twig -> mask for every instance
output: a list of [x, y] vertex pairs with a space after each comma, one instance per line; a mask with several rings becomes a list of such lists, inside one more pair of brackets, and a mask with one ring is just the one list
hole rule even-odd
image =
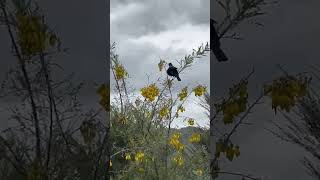
[[41, 162], [41, 150], [40, 131], [38, 115], [33, 93], [31, 86], [30, 80], [25, 66], [25, 63], [21, 55], [17, 44], [16, 44], [14, 36], [10, 25], [9, 22], [8, 16], [5, 5], [5, 2], [1, 2], [1, 8], [3, 12], [4, 17], [7, 27], [10, 38], [17, 56], [19, 61], [20, 67], [24, 77], [29, 95], [31, 107], [32, 107], [32, 112], [35, 124], [36, 136], [36, 155], [37, 159]]
[[251, 104], [248, 109], [242, 116], [240, 119], [228, 134], [227, 139], [226, 137], [225, 142], [228, 142], [229, 141], [231, 137], [239, 126], [241, 126], [239, 125], [243, 123], [242, 122], [247, 116], [251, 110], [251, 109], [255, 107], [255, 106], [264, 96], [264, 95], [262, 92], [261, 95], [254, 101], [255, 102]]
[[240, 173], [231, 172], [223, 171], [218, 171], [215, 173], [224, 174], [232, 175], [236, 176], [240, 176], [244, 178], [247, 178], [253, 180], [261, 180], [261, 178], [255, 178], [250, 175], [248, 175]]

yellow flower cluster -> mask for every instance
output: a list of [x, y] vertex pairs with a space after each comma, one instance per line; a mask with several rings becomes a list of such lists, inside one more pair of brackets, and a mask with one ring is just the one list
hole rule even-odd
[[147, 87], [143, 87], [140, 91], [141, 91], [141, 95], [149, 101], [151, 102], [155, 100], [155, 98], [159, 95], [159, 91], [158, 87], [154, 84], [151, 84], [151, 85]]
[[143, 161], [145, 155], [144, 154], [144, 153], [139, 151], [139, 153], [138, 151], [135, 155], [135, 161], [139, 163]]
[[173, 161], [179, 166], [182, 166], [184, 164], [184, 160], [182, 156], [183, 155], [178, 154], [180, 155], [177, 155], [173, 157]]
[[167, 106], [166, 106], [162, 108], [159, 113], [160, 118], [165, 118], [163, 117], [168, 118], [169, 118], [169, 110]]
[[170, 139], [170, 143], [169, 141], [170, 145], [172, 145], [176, 150], [180, 151], [184, 149], [184, 143], [183, 145], [180, 141], [181, 133], [175, 133], [175, 135], [174, 133]]
[[18, 38], [19, 44], [21, 47], [22, 53], [23, 55], [30, 56], [45, 50], [47, 43], [52, 46], [55, 45], [56, 41], [58, 40], [57, 38], [54, 34], [46, 32], [45, 25], [41, 23], [42, 19], [41, 16], [24, 15], [17, 13], [16, 16], [18, 31]]
[[189, 139], [190, 144], [191, 143], [195, 143], [200, 142], [201, 138], [201, 135], [198, 133], [193, 133]]
[[185, 109], [181, 104], [178, 108], [178, 111], [183, 112], [185, 111]]
[[194, 119], [190, 118], [188, 120], [188, 125], [193, 126], [194, 124]]
[[193, 171], [195, 175], [196, 174], [198, 176], [202, 176], [203, 175], [203, 171], [201, 169], [197, 169]]
[[152, 112], [148, 111], [146, 113], [146, 117], [149, 118], [151, 118], [152, 114]]
[[176, 114], [175, 112], [175, 117], [178, 118], [179, 116], [179, 112], [181, 112], [181, 113], [185, 111], [185, 109], [181, 104], [178, 108]]
[[126, 153], [125, 156], [125, 160], [131, 160], [131, 155], [128, 153]]
[[177, 139], [179, 139], [181, 137], [181, 133], [176, 133], [172, 135], [172, 138]]
[[100, 102], [99, 102], [101, 106], [106, 110], [104, 111], [110, 111], [110, 88], [104, 84], [103, 84], [98, 88], [97, 92], [100, 96]]
[[116, 64], [114, 68], [115, 72], [116, 80], [119, 80], [124, 78], [129, 75], [128, 74], [127, 72], [122, 65], [117, 64], [117, 66]]
[[195, 94], [195, 96], [202, 96], [206, 91], [206, 87], [204, 86], [199, 85], [193, 89], [193, 91]]
[[182, 101], [187, 97], [188, 93], [187, 87], [184, 87], [178, 95], [180, 101]]

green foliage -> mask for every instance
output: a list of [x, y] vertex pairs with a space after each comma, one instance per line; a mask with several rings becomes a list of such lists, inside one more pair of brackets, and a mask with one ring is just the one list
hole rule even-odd
[[[151, 83], [145, 87], [140, 88], [143, 99], [138, 97], [133, 100], [127, 97], [128, 93], [126, 85], [126, 79], [118, 78], [114, 73], [114, 78], [116, 82], [115, 87], [118, 99], [111, 104], [111, 126], [110, 133], [112, 145], [111, 156], [112, 163], [111, 172], [113, 179], [209, 179], [208, 160], [209, 156], [208, 151], [208, 131], [200, 128], [192, 127], [179, 130], [171, 128], [171, 124], [180, 114], [187, 110], [183, 108], [184, 103], [193, 92], [198, 96], [202, 96], [206, 90], [204, 86], [199, 85], [190, 92], [186, 91], [188, 87], [183, 88], [179, 95], [173, 96], [171, 92], [173, 84], [171, 80], [167, 77], [163, 78], [160, 82]], [[195, 59], [199, 57], [206, 52], [202, 46], [181, 60], [179, 70], [180, 72], [185, 70], [192, 65]], [[166, 63], [163, 59], [158, 65], [160, 71], [163, 69]], [[117, 61], [111, 61], [120, 63], [117, 55], [112, 51], [112, 57]]]

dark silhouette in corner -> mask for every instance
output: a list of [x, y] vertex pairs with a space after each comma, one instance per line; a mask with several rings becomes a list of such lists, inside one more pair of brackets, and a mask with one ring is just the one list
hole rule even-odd
[[170, 76], [176, 77], [178, 81], [182, 81], [181, 80], [179, 76], [179, 74], [176, 67], [173, 66], [172, 63], [169, 63], [169, 68], [167, 70], [167, 74]]
[[210, 40], [211, 52], [212, 50], [215, 56], [219, 62], [226, 61], [229, 59], [227, 57], [220, 47], [220, 42], [219, 37], [216, 31], [214, 24], [214, 20], [210, 18]]

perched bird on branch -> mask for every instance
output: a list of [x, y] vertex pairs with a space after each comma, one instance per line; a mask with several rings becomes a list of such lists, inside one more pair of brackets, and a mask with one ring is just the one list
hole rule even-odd
[[169, 63], [169, 68], [167, 70], [167, 74], [170, 76], [176, 77], [178, 81], [182, 81], [181, 80], [179, 76], [179, 71], [178, 73], [177, 68], [172, 65], [172, 63]]
[[213, 52], [215, 56], [219, 62], [223, 61], [227, 61], [228, 59], [225, 54], [220, 47], [220, 42], [219, 37], [216, 31], [214, 24], [214, 20], [210, 18], [210, 41], [211, 49]]

